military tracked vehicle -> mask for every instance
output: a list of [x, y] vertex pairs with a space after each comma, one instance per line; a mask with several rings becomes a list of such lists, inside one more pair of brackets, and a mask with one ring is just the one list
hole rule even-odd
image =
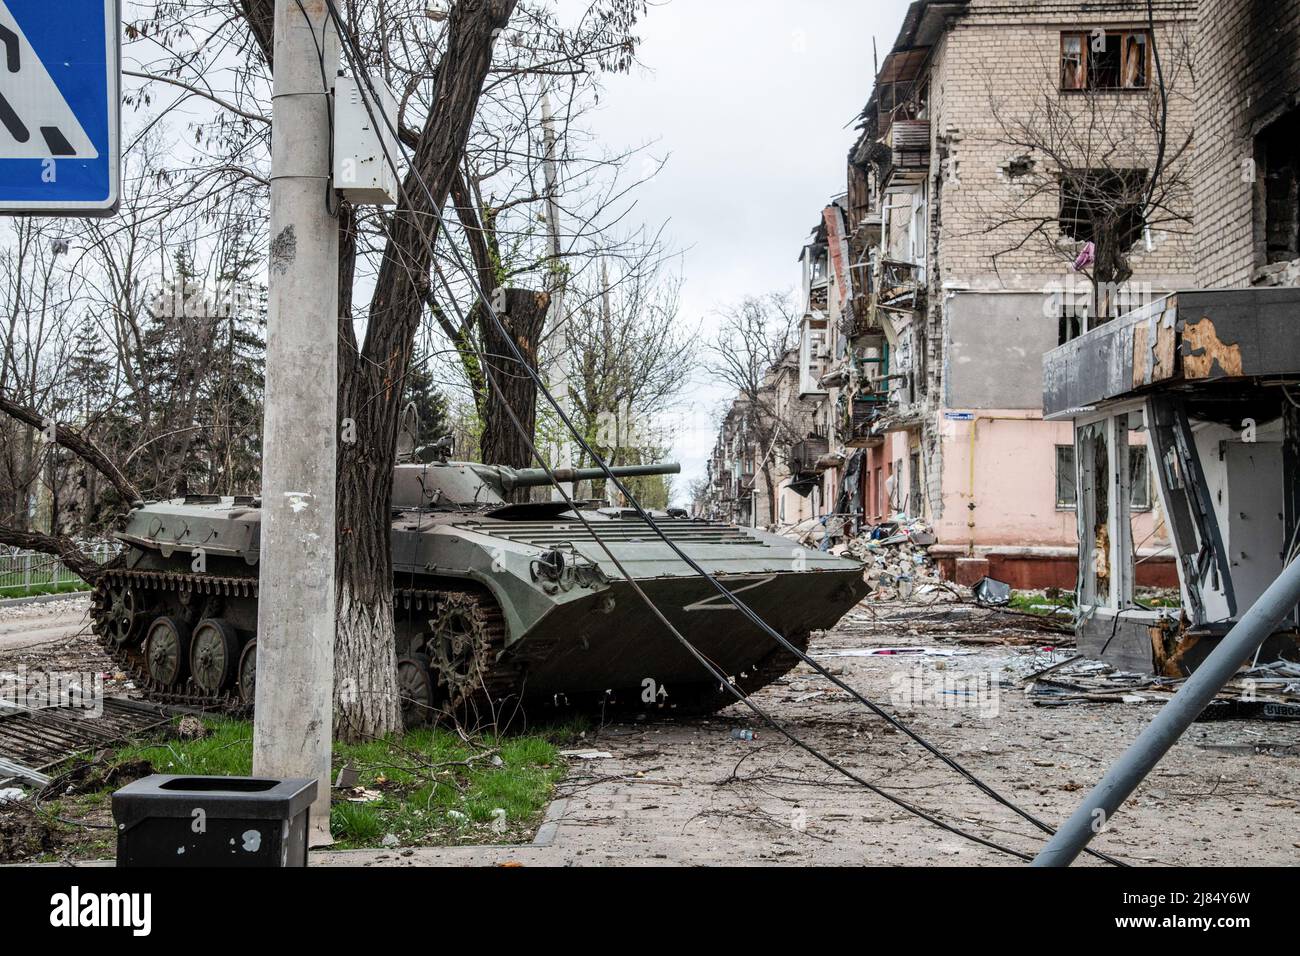
[[[435, 460], [396, 466], [393, 486], [392, 549], [399, 686], [407, 725], [423, 723], [441, 714], [527, 704], [530, 715], [544, 709], [629, 707], [684, 715], [709, 713], [735, 700], [654, 617], [609, 558], [612, 552], [677, 629], [744, 691], [751, 692], [787, 673], [799, 660], [750, 623], [703, 578], [689, 568], [636, 512], [610, 508], [583, 509], [589, 529], [565, 502], [511, 503], [515, 490], [549, 483], [544, 471]], [[94, 592], [93, 618], [101, 641], [153, 699], [245, 711], [255, 701], [260, 500], [254, 498], [190, 497], [138, 506], [121, 520], [116, 536], [126, 548], [124, 565], [103, 575]], [[795, 645], [804, 649], [811, 631], [832, 627], [867, 591], [860, 563], [799, 547], [784, 537], [674, 513], [655, 518], [670, 539]], [[619, 477], [677, 473], [676, 464], [615, 468]], [[557, 471], [561, 482], [604, 478], [600, 469]]]

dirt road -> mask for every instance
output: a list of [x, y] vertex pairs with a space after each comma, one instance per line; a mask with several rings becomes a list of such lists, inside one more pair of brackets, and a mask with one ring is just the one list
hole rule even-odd
[[[315, 853], [315, 864], [412, 865], [441, 863], [595, 865], [791, 864], [958, 865], [1018, 864], [1017, 860], [938, 829], [822, 766], [737, 706], [710, 720], [613, 723], [589, 732], [576, 756], [533, 846]], [[1050, 823], [1063, 820], [1158, 708], [1159, 695], [1126, 695], [1131, 702], [1041, 705], [1052, 700], [1028, 695], [1024, 678], [1073, 654], [1050, 648], [1052, 637], [966, 606], [862, 605], [832, 631], [814, 638], [813, 652], [851, 686], [877, 700], [1014, 802]], [[1095, 844], [1127, 862], [1152, 865], [1296, 864], [1300, 859], [1300, 724], [1256, 721], [1197, 723], [1165, 759]], [[900, 733], [803, 668], [757, 695], [756, 700], [798, 735], [877, 786], [964, 829], [1031, 855], [1043, 842], [1032, 826], [978, 792]], [[83, 636], [85, 601], [81, 599], [0, 616], [0, 667], [60, 659], [80, 668], [98, 652]], [[735, 730], [755, 730], [753, 741], [734, 739]]]
[[[576, 758], [536, 846], [318, 855], [319, 862], [389, 865], [510, 862], [563, 865], [718, 864], [1016, 865], [1019, 861], [938, 829], [825, 768], [736, 706], [715, 719], [671, 724], [617, 724], [589, 735], [590, 759]], [[814, 639], [814, 651], [851, 686], [891, 708], [923, 735], [1024, 809], [1050, 823], [1063, 820], [1159, 707], [1155, 702], [1036, 706], [1020, 679], [1073, 654], [1027, 646], [971, 647], [958, 640], [989, 640], [983, 611], [864, 605], [833, 631]], [[1195, 725], [1095, 843], [1116, 858], [1142, 865], [1294, 864], [1300, 861], [1300, 724], [1230, 721]], [[1044, 839], [1029, 824], [984, 796], [912, 742], [804, 668], [755, 698], [794, 732], [877, 786], [976, 834], [1031, 855]], [[947, 707], [915, 702], [917, 687], [933, 689]], [[860, 656], [883, 648], [921, 649], [924, 653]], [[755, 729], [755, 741], [734, 740], [732, 730]], [[1027, 640], [1034, 632], [1012, 633], [1010, 639]]]

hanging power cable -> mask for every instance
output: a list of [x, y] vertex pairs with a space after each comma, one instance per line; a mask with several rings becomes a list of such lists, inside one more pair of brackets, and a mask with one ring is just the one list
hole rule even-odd
[[[441, 206], [412, 164], [412, 178], [420, 185], [436, 227], [442, 230], [458, 266], [463, 270], [482, 309], [511, 350], [513, 356], [584, 451], [628, 501], [635, 512], [676, 555], [764, 633], [867, 708], [925, 748], [992, 799], [1048, 834], [1056, 832], [1047, 824], [1015, 805], [898, 719], [842, 681], [768, 625], [758, 615], [677, 545], [621, 482], [601, 456], [592, 449], [517, 346], [459, 250], [441, 212]], [[803, 742], [747, 698], [668, 621], [595, 532], [579, 508], [575, 513], [645, 604], [678, 641], [718, 679], [723, 687], [795, 744], [834, 769], [886, 799], [951, 832], [1023, 859], [1025, 855], [954, 827], [868, 783]], [[342, 40], [343, 50], [356, 78], [366, 93], [361, 98], [372, 124], [384, 123], [408, 164], [412, 163], [397, 129], [376, 105], [381, 102], [362, 61], [362, 56], [337, 9], [335, 0], [327, 0], [328, 9]], [[505, 405], [510, 420], [567, 504], [573, 504], [510, 407]], [[384, 145], [384, 157], [395, 174], [408, 209], [414, 209], [396, 161]], [[437, 275], [463, 325], [465, 318], [444, 275]], [[417, 231], [432, 260], [434, 246], [415, 214]], [[1091, 854], [1115, 865], [1125, 865], [1097, 850]]]

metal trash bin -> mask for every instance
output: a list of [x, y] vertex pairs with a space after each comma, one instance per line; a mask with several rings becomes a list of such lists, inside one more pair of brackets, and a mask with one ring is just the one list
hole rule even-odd
[[133, 782], [112, 794], [112, 808], [117, 834], [117, 865], [121, 867], [146, 866], [187, 867], [301, 867], [307, 864], [309, 809], [316, 796], [317, 781], [310, 779], [279, 780], [245, 777], [155, 775]]

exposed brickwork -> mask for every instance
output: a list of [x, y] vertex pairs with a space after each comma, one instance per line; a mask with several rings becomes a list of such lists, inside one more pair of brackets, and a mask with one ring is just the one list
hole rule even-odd
[[[973, 1], [967, 14], [955, 21], [935, 52], [931, 74], [932, 130], [936, 147], [932, 175], [944, 177], [936, 260], [942, 281], [973, 287], [1034, 289], [1069, 275], [1075, 244], [1067, 240], [1056, 248], [1060, 229], [1049, 220], [1057, 215], [1059, 192], [1042, 186], [1055, 162], [1048, 155], [1034, 155], [1037, 172], [1016, 182], [1002, 168], [1013, 158], [1031, 151], [1021, 146], [1022, 123], [1034, 126], [1028, 141], [1063, 146], [1066, 162], [1101, 166], [1098, 154], [1111, 143], [1119, 147], [1109, 165], [1151, 169], [1155, 164], [1157, 119], [1154, 71], [1150, 90], [1063, 94], [1059, 88], [1061, 31], [1145, 26], [1145, 3], [1088, 4], [1055, 2], [1019, 4]], [[1177, 220], [1154, 224], [1150, 252], [1141, 243], [1132, 255], [1135, 282], [1148, 281], [1166, 288], [1192, 275], [1190, 150], [1170, 169], [1169, 180], [1184, 184], [1170, 199]], [[1169, 95], [1169, 142], [1181, 145], [1190, 134], [1193, 120], [1191, 62], [1194, 45], [1195, 3], [1156, 3], [1157, 41]], [[1089, 124], [1100, 130], [1090, 163], [1082, 132]], [[1049, 115], [1056, 118], [1056, 132], [1049, 132]], [[1041, 224], [1041, 235], [1029, 236]]]
[[1204, 17], [1198, 32], [1197, 49], [1198, 100], [1196, 110], [1198, 144], [1196, 158], [1199, 284], [1212, 287], [1242, 287], [1250, 284], [1259, 261], [1256, 249], [1256, 231], [1260, 226], [1256, 193], [1263, 184], [1251, 182], [1246, 172], [1254, 158], [1254, 135], [1282, 111], [1296, 105], [1300, 90], [1300, 3], [1295, 0], [1214, 0], [1212, 16]]

